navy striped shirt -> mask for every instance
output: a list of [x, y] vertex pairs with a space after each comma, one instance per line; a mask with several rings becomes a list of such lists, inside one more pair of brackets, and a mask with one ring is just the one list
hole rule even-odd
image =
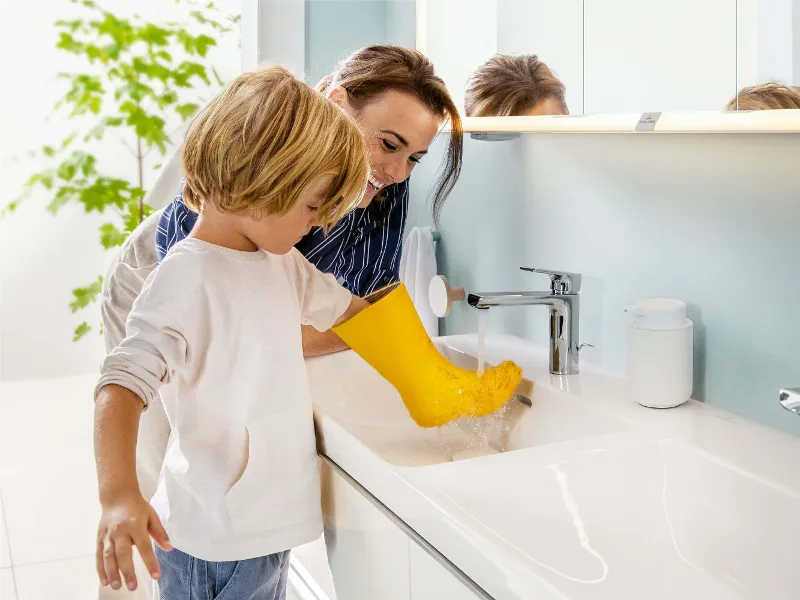
[[[356, 209], [330, 228], [326, 236], [321, 228], [315, 228], [296, 245], [297, 249], [322, 272], [331, 273], [352, 293], [362, 297], [384, 286], [399, 280], [399, 269], [403, 237], [408, 211], [408, 181], [386, 187], [381, 195], [382, 199], [375, 199], [369, 207]], [[159, 222], [156, 234], [156, 249], [159, 263], [164, 258], [171, 247], [190, 233], [197, 219], [198, 215], [186, 207], [183, 201], [182, 185], [173, 202], [165, 208]]]

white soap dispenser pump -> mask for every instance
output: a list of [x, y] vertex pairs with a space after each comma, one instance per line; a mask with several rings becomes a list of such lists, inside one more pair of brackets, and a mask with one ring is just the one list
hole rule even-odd
[[646, 299], [624, 309], [631, 316], [628, 331], [628, 386], [631, 397], [641, 405], [652, 408], [671, 408], [683, 404], [691, 397], [693, 382], [693, 322], [686, 318], [686, 305], [679, 300], [671, 299]]

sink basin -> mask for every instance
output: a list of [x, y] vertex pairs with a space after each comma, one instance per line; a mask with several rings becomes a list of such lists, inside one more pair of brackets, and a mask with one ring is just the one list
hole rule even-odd
[[[484, 439], [493, 450], [505, 452], [526, 448], [575, 440], [617, 432], [624, 428], [623, 423], [593, 407], [586, 401], [565, 392], [555, 390], [546, 386], [536, 386], [529, 380], [524, 378], [511, 401], [494, 414], [481, 418], [462, 419], [455, 422], [456, 426], [471, 433], [470, 442], [483, 445]], [[469, 370], [476, 370], [478, 365], [476, 358], [459, 350], [446, 346], [439, 346], [440, 352], [456, 365]]]
[[[524, 379], [516, 391], [515, 397], [495, 413], [484, 417], [459, 419], [442, 427], [427, 429], [417, 426], [409, 416], [399, 395], [393, 387], [352, 351], [307, 361], [312, 398], [318, 418], [328, 415], [385, 461], [398, 466], [410, 467], [431, 465], [604, 435], [622, 430], [625, 424], [580, 398], [544, 385], [536, 386], [529, 380]], [[476, 370], [478, 362], [475, 357], [445, 345], [437, 345], [438, 350], [455, 364], [463, 368]]]

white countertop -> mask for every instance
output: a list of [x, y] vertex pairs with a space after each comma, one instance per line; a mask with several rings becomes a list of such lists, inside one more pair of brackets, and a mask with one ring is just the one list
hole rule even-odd
[[[614, 600], [794, 600], [800, 596], [793, 560], [800, 554], [800, 439], [695, 402], [670, 410], [648, 410], [626, 399], [624, 379], [582, 364], [582, 374], [565, 378], [548, 375], [546, 350], [511, 336], [489, 336], [487, 360], [515, 359], [525, 370], [525, 377], [535, 382], [534, 399], [558, 391], [576, 420], [603, 421], [615, 424], [597, 435], [572, 439], [558, 435], [557, 424], [549, 426], [553, 442], [465, 461], [442, 462], [441, 440], [449, 431], [423, 430], [413, 424], [395, 390], [351, 352], [308, 361], [308, 368], [323, 452], [333, 460], [497, 600], [525, 599]], [[445, 340], [450, 346], [475, 354], [475, 336], [461, 336]]]

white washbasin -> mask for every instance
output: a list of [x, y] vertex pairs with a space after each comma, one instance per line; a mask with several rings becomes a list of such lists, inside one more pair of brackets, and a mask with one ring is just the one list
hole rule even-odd
[[[439, 428], [422, 429], [412, 421], [397, 391], [352, 351], [308, 361], [311, 392], [317, 413], [330, 416], [384, 460], [397, 466], [425, 466], [491, 454], [578, 440], [620, 431], [626, 425], [581, 399], [546, 386], [537, 386], [525, 378], [517, 390], [518, 396], [494, 414], [479, 418], [464, 418]], [[456, 365], [472, 370], [477, 369], [477, 358], [445, 345], [438, 345], [439, 350]]]
[[[536, 385], [526, 382], [517, 391], [530, 397], [530, 408], [515, 401], [500, 414], [425, 431], [412, 422], [395, 390], [352, 352], [309, 363], [309, 374], [325, 452], [348, 473], [495, 599], [541, 598], [568, 600], [793, 600], [798, 597], [795, 574], [790, 565], [800, 546], [800, 440], [694, 401], [667, 411], [645, 409], [627, 398], [626, 379], [585, 364], [577, 377], [561, 378], [547, 374], [547, 351], [517, 337], [489, 335], [487, 355], [493, 360], [516, 359]], [[475, 336], [448, 338], [440, 350], [454, 363], [474, 369]], [[502, 452], [496, 456], [452, 461], [454, 455], [476, 447]]]

